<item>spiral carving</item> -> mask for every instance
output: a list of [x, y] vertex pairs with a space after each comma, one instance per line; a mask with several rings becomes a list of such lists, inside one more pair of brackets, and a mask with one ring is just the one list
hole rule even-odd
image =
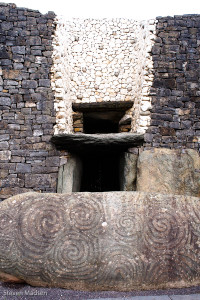
[[59, 195], [30, 193], [21, 196], [15, 202], [12, 198], [8, 205], [0, 205], [0, 271], [21, 278], [34, 285], [40, 284], [55, 287], [90, 289], [109, 289], [130, 290], [141, 288], [152, 288], [173, 286], [173, 282], [184, 282], [188, 283], [199, 282], [200, 266], [199, 261], [200, 239], [198, 235], [198, 227], [200, 223], [200, 205], [198, 199], [167, 196], [157, 194], [153, 196], [140, 193], [122, 193], [118, 193], [105, 193], [100, 199], [100, 194], [84, 193]]
[[[97, 269], [96, 262], [97, 264], [98, 246], [98, 242], [94, 239], [87, 236], [79, 233], [75, 231], [64, 231], [59, 237], [56, 241], [52, 250], [47, 259], [48, 271], [47, 273], [55, 279], [58, 280], [67, 279], [71, 280], [76, 278], [86, 280], [94, 279]], [[56, 264], [54, 263], [56, 260]]]
[[72, 205], [72, 206], [70, 210], [70, 219], [73, 226], [78, 229], [82, 231], [86, 231], [90, 230], [90, 232], [94, 232], [99, 229], [101, 229], [101, 225], [104, 219], [104, 214], [102, 205], [100, 201], [98, 201], [98, 198], [94, 200], [85, 196], [80, 199], [82, 200], [78, 202], [78, 204], [76, 200]]
[[25, 203], [21, 208], [18, 219], [18, 227], [16, 241], [17, 246], [19, 252], [23, 251], [23, 255], [28, 259], [38, 258], [43, 255], [46, 250], [51, 246], [55, 239], [58, 233], [62, 230], [65, 225], [65, 213], [62, 207], [59, 202], [53, 201], [49, 199], [45, 204], [41, 199], [31, 202], [31, 207]]
[[11, 231], [11, 229], [13, 226], [14, 221], [14, 217], [7, 211], [0, 211], [0, 235], [4, 234], [2, 235], [6, 236], [4, 235], [10, 235]]
[[141, 260], [139, 259], [139, 255], [135, 254], [130, 254], [126, 247], [121, 247], [117, 249], [115, 248], [108, 249], [110, 250], [105, 253], [101, 263], [101, 267], [98, 276], [98, 282], [106, 286], [111, 288], [117, 285], [115, 283], [126, 283], [135, 282], [140, 282], [143, 271]]
[[144, 241], [147, 247], [152, 251], [156, 251], [156, 252], [165, 250], [165, 251], [169, 250], [176, 249], [183, 247], [187, 242], [189, 233], [188, 226], [182, 217], [180, 213], [177, 213], [172, 210], [168, 210], [164, 211], [156, 211], [148, 215], [145, 223], [144, 232]]
[[133, 243], [137, 242], [140, 235], [141, 235], [142, 229], [142, 225], [141, 216], [139, 216], [139, 214], [134, 213], [130, 213], [126, 211], [118, 216], [117, 215], [117, 219], [115, 223], [115, 231], [117, 235], [117, 239], [124, 241], [126, 243]]

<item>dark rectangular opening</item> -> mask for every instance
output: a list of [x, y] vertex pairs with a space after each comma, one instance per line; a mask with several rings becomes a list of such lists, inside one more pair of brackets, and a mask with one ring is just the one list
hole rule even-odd
[[115, 111], [104, 111], [100, 112], [91, 112], [83, 113], [83, 125], [84, 133], [92, 134], [99, 133], [115, 133], [119, 132], [119, 121], [122, 117], [123, 116], [123, 112]]
[[95, 118], [86, 117], [88, 118], [84, 118], [83, 125], [84, 123], [84, 132], [89, 134], [100, 133], [117, 133], [118, 131], [118, 123], [112, 122], [111, 120], [93, 119]]
[[114, 191], [120, 191], [119, 173], [119, 169], [120, 153], [102, 152], [97, 152], [94, 154], [90, 154], [82, 156], [83, 170], [81, 184], [81, 191], [95, 192]]

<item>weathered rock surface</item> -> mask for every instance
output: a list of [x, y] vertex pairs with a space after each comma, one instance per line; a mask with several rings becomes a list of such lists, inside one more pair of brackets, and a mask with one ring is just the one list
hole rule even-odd
[[138, 162], [137, 185], [137, 191], [152, 192], [162, 193], [166, 194], [170, 194], [189, 195], [198, 197], [200, 194], [200, 159], [199, 155], [196, 151], [191, 149], [183, 150], [159, 149], [155, 149], [143, 151], [139, 156]]
[[136, 189], [137, 168], [138, 154], [130, 153], [126, 152], [121, 155], [120, 164], [120, 190], [123, 191], [135, 191]]
[[111, 192], [109, 193], [43, 194], [39, 193], [28, 193], [15, 196], [0, 203], [0, 275], [3, 280], [19, 278], [34, 286], [45, 286], [84, 290], [124, 290], [185, 287], [200, 284], [200, 245], [199, 241], [200, 233], [200, 199], [193, 197], [142, 193], [134, 192]]
[[80, 158], [71, 155], [67, 160], [67, 163], [63, 165], [60, 168], [59, 167], [57, 192], [60, 193], [68, 193], [80, 191], [81, 184], [82, 164]]
[[89, 134], [78, 133], [74, 134], [59, 134], [55, 135], [51, 138], [51, 142], [55, 144], [57, 148], [62, 150], [66, 149], [70, 151], [76, 152], [85, 151], [92, 151], [96, 148], [103, 150], [123, 150], [135, 146], [142, 145], [144, 138], [143, 134], [131, 133], [127, 133], [93, 134]]

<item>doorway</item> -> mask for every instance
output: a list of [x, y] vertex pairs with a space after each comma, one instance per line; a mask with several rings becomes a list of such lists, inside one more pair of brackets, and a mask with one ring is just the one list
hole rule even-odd
[[91, 192], [120, 191], [119, 165], [120, 159], [120, 153], [100, 152], [96, 151], [95, 155], [91, 153], [86, 155], [83, 155], [81, 159], [82, 161], [82, 170], [81, 191], [84, 192], [86, 191]]

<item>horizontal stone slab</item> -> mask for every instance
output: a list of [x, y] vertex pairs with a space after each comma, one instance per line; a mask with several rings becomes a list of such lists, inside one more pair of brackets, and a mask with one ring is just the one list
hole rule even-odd
[[72, 107], [74, 111], [84, 112], [101, 111], [108, 111], [112, 110], [117, 111], [124, 111], [124, 112], [132, 107], [134, 103], [134, 101], [101, 101], [103, 102], [83, 103], [72, 103]]
[[0, 280], [20, 282], [24, 281], [34, 286], [44, 286], [83, 290], [107, 290], [126, 291], [144, 289], [176, 288], [200, 285], [200, 245], [199, 241], [200, 233], [200, 198], [185, 196], [180, 196], [144, 193], [140, 192], [108, 192], [103, 193], [42, 194], [38, 193], [28, 193], [15, 196], [0, 203]]
[[75, 152], [86, 151], [91, 151], [95, 148], [99, 150], [114, 150], [112, 149], [120, 150], [124, 150], [130, 147], [138, 146], [142, 144], [144, 140], [144, 134], [128, 133], [122, 133], [100, 134], [91, 134], [77, 133], [75, 134], [59, 134], [55, 135], [51, 138], [51, 142], [55, 145], [57, 149], [62, 150], [67, 150]]

